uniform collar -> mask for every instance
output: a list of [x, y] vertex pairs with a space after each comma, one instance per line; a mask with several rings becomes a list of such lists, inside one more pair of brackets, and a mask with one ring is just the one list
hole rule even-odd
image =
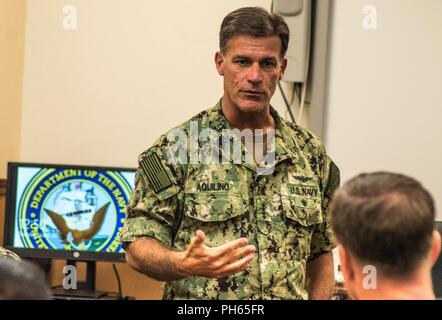
[[[275, 164], [290, 159], [293, 163], [298, 157], [296, 152], [297, 146], [293, 138], [293, 130], [287, 122], [286, 120], [282, 119], [276, 110], [270, 105], [270, 113], [275, 121]], [[211, 128], [220, 133], [224, 130], [228, 129], [231, 130], [236, 129], [229, 123], [222, 110], [221, 98], [214, 107], [204, 112], [203, 118], [207, 119], [202, 121], [202, 127]], [[256, 169], [256, 165], [243, 164], [251, 169]], [[232, 139], [238, 139], [236, 136]], [[221, 154], [224, 152], [221, 149]], [[243, 152], [246, 152], [243, 148]]]

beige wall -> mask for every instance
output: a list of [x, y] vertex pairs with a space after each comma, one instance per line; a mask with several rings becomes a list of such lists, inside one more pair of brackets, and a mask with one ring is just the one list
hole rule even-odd
[[[21, 159], [27, 161], [124, 166], [133, 167], [137, 165], [137, 156], [168, 129], [186, 120], [191, 116], [214, 105], [222, 94], [222, 78], [217, 74], [214, 64], [214, 55], [218, 47], [218, 32], [223, 17], [232, 10], [245, 5], [260, 5], [270, 9], [270, 0], [239, 0], [218, 1], [196, 0], [172, 1], [156, 1], [134, 0], [124, 2], [117, 0], [81, 0], [69, 1], [39, 0], [28, 3], [26, 57], [23, 103], [23, 126], [21, 144]], [[64, 30], [62, 8], [68, 3], [76, 6], [78, 14], [78, 30]]]
[[[441, 88], [442, 80], [442, 0], [388, 0], [353, 1], [335, 0], [330, 44], [331, 42], [327, 130], [327, 145], [329, 151], [341, 168], [344, 180], [362, 171], [387, 170], [409, 174], [421, 180], [435, 196], [439, 211], [438, 218], [442, 221], [442, 171], [441, 167], [442, 151], [442, 92]], [[378, 25], [376, 30], [367, 31], [362, 28], [362, 8], [366, 3], [377, 7]]]
[[20, 134], [22, 92], [23, 70], [23, 57], [24, 55], [26, 0], [0, 0], [0, 178], [6, 178], [7, 161], [18, 161], [20, 156]]

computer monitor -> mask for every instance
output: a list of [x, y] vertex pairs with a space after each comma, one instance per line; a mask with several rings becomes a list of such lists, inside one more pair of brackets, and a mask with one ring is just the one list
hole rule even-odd
[[123, 226], [127, 205], [133, 188], [135, 169], [89, 166], [61, 165], [47, 164], [25, 163], [8, 163], [8, 170], [4, 246], [24, 258], [40, 258], [93, 261], [125, 262], [124, 251], [119, 241], [119, 234]]

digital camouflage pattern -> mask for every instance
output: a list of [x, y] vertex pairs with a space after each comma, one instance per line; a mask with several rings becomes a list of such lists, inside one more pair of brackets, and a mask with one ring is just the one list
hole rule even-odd
[[[127, 217], [121, 236], [121, 242], [130, 242], [142, 238], [152, 238], [175, 250], [185, 250], [199, 228], [206, 233], [206, 246], [218, 246], [245, 236], [257, 249], [251, 267], [235, 275], [219, 279], [193, 277], [165, 283], [163, 299], [307, 299], [308, 295], [305, 289], [306, 262], [321, 253], [331, 251], [335, 244], [327, 218], [326, 212], [331, 194], [339, 184], [339, 171], [327, 155], [323, 146], [315, 136], [306, 130], [279, 117], [273, 107], [271, 111], [276, 123], [275, 136], [276, 159], [274, 172], [269, 175], [257, 175], [257, 164], [190, 164], [168, 163], [168, 149], [175, 142], [168, 139], [168, 134], [162, 135], [153, 146], [139, 156], [140, 165], [153, 154], [161, 160], [162, 168], [170, 180], [169, 186], [162, 190], [150, 185], [152, 170], [144, 170], [142, 164], [137, 170], [134, 190], [128, 205]], [[190, 121], [198, 121], [200, 129], [211, 128], [219, 132], [232, 127], [224, 116], [220, 102], [213, 108], [202, 112], [178, 127], [188, 132]], [[243, 157], [248, 151], [242, 150]]]
[[21, 261], [20, 257], [16, 254], [11, 251], [6, 249], [2, 247], [0, 247], [0, 259], [5, 258], [11, 258], [16, 260]]

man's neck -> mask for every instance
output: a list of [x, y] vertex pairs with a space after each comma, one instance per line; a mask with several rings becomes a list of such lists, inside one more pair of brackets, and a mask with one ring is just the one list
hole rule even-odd
[[373, 299], [380, 300], [432, 300], [436, 298], [433, 290], [431, 276], [421, 276], [419, 277], [414, 277], [409, 279], [401, 280], [379, 279], [376, 289], [360, 289], [356, 298], [364, 300], [369, 300]]
[[226, 118], [232, 126], [240, 130], [249, 129], [255, 130], [256, 129], [262, 129], [265, 133], [269, 130], [275, 128], [275, 120], [270, 113], [270, 106], [261, 111], [257, 112], [242, 112], [239, 108], [234, 106], [225, 95], [222, 99], [222, 109], [224, 114]]

